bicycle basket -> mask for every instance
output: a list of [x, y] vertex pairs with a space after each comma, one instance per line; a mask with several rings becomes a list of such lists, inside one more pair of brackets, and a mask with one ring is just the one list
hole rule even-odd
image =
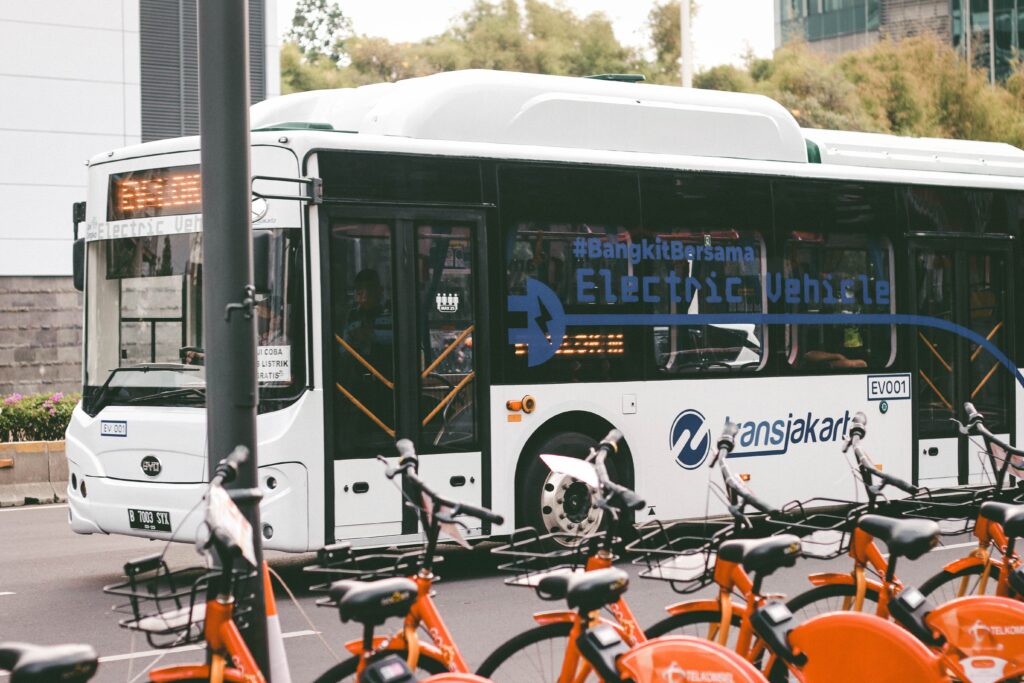
[[636, 555], [631, 563], [644, 567], [638, 575], [642, 578], [668, 581], [675, 592], [686, 594], [694, 592], [712, 583], [718, 547], [721, 541], [738, 534], [733, 520], [707, 520], [664, 522], [655, 520], [636, 526], [637, 538], [626, 547], [627, 552]]
[[802, 501], [793, 501], [782, 507], [780, 516], [763, 521], [768, 530], [768, 535], [791, 534], [798, 536], [801, 540], [802, 554], [806, 557], [818, 559], [832, 559], [848, 552], [858, 513], [863, 510], [850, 501], [827, 498], [812, 498]]
[[[532, 527], [524, 527], [514, 531], [508, 543], [491, 549], [492, 554], [503, 557], [503, 563], [498, 565], [498, 570], [515, 575], [505, 580], [506, 585], [536, 588], [542, 577], [555, 572], [571, 572], [584, 570], [589, 557], [606, 548], [605, 531], [598, 531], [580, 535], [558, 532], [542, 534]], [[619, 539], [612, 539], [614, 544]]]
[[973, 527], [982, 502], [991, 498], [993, 488], [989, 486], [982, 487], [956, 487], [937, 489], [924, 489], [912, 496], [885, 502], [879, 510], [884, 514], [933, 520], [938, 523], [941, 534], [945, 536], [956, 536], [969, 532]]
[[[202, 641], [208, 588], [210, 584], [221, 577], [222, 572], [204, 567], [192, 567], [171, 571], [160, 554], [126, 563], [124, 569], [127, 580], [103, 587], [103, 593], [127, 598], [127, 602], [114, 605], [113, 612], [129, 615], [118, 622], [120, 627], [144, 633], [150, 646], [157, 650]], [[235, 604], [234, 618], [241, 627], [245, 616], [251, 609], [247, 600], [240, 600]], [[249, 569], [234, 571], [236, 586], [248, 579], [254, 579], [258, 573]]]
[[[424, 563], [427, 554], [423, 548], [409, 550], [389, 549], [378, 549], [366, 551], [353, 550], [348, 543], [340, 543], [322, 548], [317, 552], [317, 563], [304, 568], [305, 571], [324, 581], [310, 587], [310, 591], [324, 593], [329, 589], [331, 582], [343, 579], [362, 581], [370, 581], [384, 578], [407, 577], [415, 574]], [[336, 603], [323, 598], [316, 603], [321, 606], [336, 606]], [[444, 558], [436, 554], [433, 558], [434, 567], [441, 564]]]

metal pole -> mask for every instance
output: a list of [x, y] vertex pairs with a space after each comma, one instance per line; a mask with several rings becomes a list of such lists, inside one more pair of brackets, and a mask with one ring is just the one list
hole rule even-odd
[[[199, 55], [202, 206], [203, 212], [203, 289], [205, 362], [207, 374], [207, 419], [208, 469], [211, 473], [220, 460], [241, 444], [251, 453], [232, 488], [258, 488], [256, 414], [258, 399], [256, 373], [256, 333], [253, 312], [253, 273], [250, 178], [248, 24], [246, 0], [199, 0]], [[269, 677], [266, 611], [261, 581], [253, 589], [252, 612], [242, 633], [261, 670]], [[252, 526], [257, 559], [262, 566], [261, 530], [258, 500], [241, 500], [239, 506]]]
[[692, 53], [691, 18], [691, 0], [680, 0], [680, 20], [681, 78], [683, 87], [692, 87], [693, 66]]

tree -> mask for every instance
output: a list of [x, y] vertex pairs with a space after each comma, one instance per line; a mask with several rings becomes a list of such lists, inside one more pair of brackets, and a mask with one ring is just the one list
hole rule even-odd
[[297, 45], [302, 53], [307, 59], [314, 60], [320, 57], [326, 57], [336, 64], [343, 59], [344, 41], [351, 32], [351, 22], [344, 15], [334, 0], [298, 0], [292, 22], [292, 26], [285, 39]]
[[[648, 15], [647, 26], [651, 36], [651, 41], [655, 56], [654, 62], [649, 66], [651, 80], [658, 83], [679, 84], [681, 69], [681, 4], [680, 0], [664, 0], [655, 4]], [[691, 20], [697, 16], [698, 6], [696, 2], [690, 2]]]

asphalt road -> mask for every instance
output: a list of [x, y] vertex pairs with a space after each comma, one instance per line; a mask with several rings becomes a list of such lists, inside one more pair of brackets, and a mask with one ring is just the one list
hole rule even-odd
[[[198, 661], [202, 654], [194, 650], [182, 652], [152, 651], [142, 637], [117, 628], [118, 615], [110, 611], [117, 599], [102, 593], [103, 586], [120, 580], [124, 561], [159, 551], [163, 545], [142, 539], [116, 536], [79, 536], [68, 530], [66, 506], [44, 506], [0, 510], [0, 639], [41, 643], [85, 642], [93, 645], [102, 657], [97, 682], [145, 681], [144, 671], [159, 660], [161, 665]], [[498, 644], [533, 625], [531, 613], [558, 607], [554, 603], [540, 601], [529, 589], [506, 587], [486, 551], [458, 551], [446, 554], [445, 564], [437, 572], [445, 579], [437, 585], [437, 603], [467, 661], [475, 668]], [[336, 661], [326, 645], [341, 653], [343, 641], [360, 637], [356, 627], [341, 624], [333, 610], [316, 608], [301, 567], [314, 559], [311, 554], [297, 556], [272, 553], [267, 557], [296, 594], [301, 611], [279, 587], [276, 594], [293, 680], [298, 683], [310, 681]], [[627, 599], [642, 624], [651, 624], [664, 614], [663, 607], [681, 599], [664, 582], [634, 580]], [[945, 546], [915, 562], [902, 561], [898, 573], [906, 583], [917, 585], [940, 569], [943, 564], [966, 552], [971, 537], [944, 538]], [[849, 559], [844, 557], [828, 563], [806, 560], [767, 579], [764, 586], [772, 592], [794, 594], [809, 587], [805, 576], [812, 571], [848, 571]], [[191, 545], [174, 544], [166, 555], [172, 568], [195, 565], [201, 561]]]

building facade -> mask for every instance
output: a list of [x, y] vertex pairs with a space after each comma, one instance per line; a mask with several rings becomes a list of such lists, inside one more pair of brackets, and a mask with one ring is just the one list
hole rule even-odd
[[[198, 133], [198, 82], [196, 0], [51, 0], [44, 3], [0, 3], [0, 153], [0, 283], [0, 394], [76, 390], [81, 382], [81, 298], [71, 282], [72, 203], [86, 199], [86, 161], [97, 153], [146, 141]], [[254, 102], [280, 93], [275, 0], [249, 0], [251, 91]]]
[[896, 39], [931, 32], [950, 42], [966, 60], [969, 56], [976, 67], [986, 70], [992, 82], [1006, 78], [1010, 73], [1014, 56], [1024, 43], [1024, 0], [775, 0], [775, 37], [776, 47], [794, 39], [803, 39], [816, 48], [831, 54], [837, 54], [871, 45], [886, 36]]

